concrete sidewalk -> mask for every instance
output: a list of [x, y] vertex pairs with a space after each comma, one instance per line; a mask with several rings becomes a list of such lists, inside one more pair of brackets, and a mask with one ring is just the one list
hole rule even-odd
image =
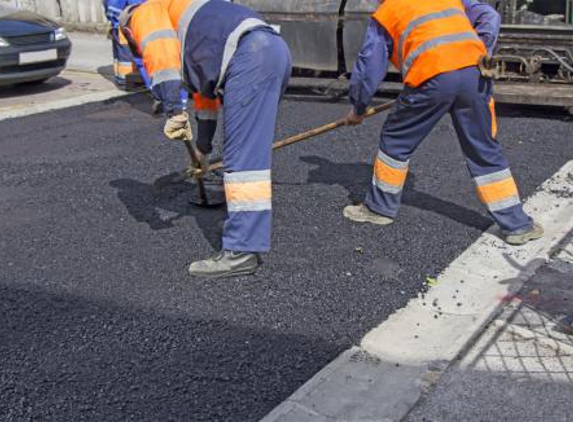
[[558, 253], [528, 281], [518, 295], [507, 298], [507, 305], [500, 316], [493, 321], [467, 353], [445, 373], [435, 387], [424, 396], [405, 420], [409, 422], [430, 421], [497, 421], [501, 420], [527, 422], [540, 421], [570, 421], [573, 413], [573, 320], [573, 244], [570, 237], [566, 247]]
[[113, 68], [112, 43], [105, 35], [94, 33], [71, 32], [69, 35], [73, 45], [72, 52], [68, 64], [68, 70], [77, 71], [81, 71], [97, 73], [106, 75], [113, 75]]

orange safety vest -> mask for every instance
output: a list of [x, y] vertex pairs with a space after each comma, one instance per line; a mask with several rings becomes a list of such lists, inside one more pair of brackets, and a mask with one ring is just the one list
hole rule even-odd
[[393, 40], [393, 52], [391, 60], [395, 67], [400, 70], [405, 84], [412, 87], [416, 87], [439, 74], [477, 65], [481, 57], [487, 54], [486, 47], [477, 34], [466, 14], [461, 0], [385, 0], [372, 17], [385, 28]]
[[[182, 44], [185, 38], [188, 26], [194, 14], [207, 1], [203, 0], [149, 0], [134, 10], [129, 25], [142, 56], [144, 65], [151, 78], [153, 86], [163, 82], [181, 80], [182, 68]], [[216, 120], [220, 104], [219, 100], [211, 100], [199, 94], [194, 94], [195, 108], [198, 118], [206, 120]]]

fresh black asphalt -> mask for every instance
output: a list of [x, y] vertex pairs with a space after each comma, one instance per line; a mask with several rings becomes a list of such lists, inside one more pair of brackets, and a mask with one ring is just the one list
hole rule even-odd
[[[187, 203], [193, 190], [187, 184], [170, 184], [168, 174], [184, 167], [187, 161], [183, 147], [163, 140], [160, 121], [147, 115], [148, 103], [139, 97], [0, 122], [0, 421], [257, 421], [313, 375], [417, 293], [426, 277], [436, 275], [480, 236], [492, 223], [477, 200], [449, 119], [444, 120], [415, 155], [399, 221], [386, 229], [353, 224], [341, 217], [343, 206], [361, 199], [371, 179], [371, 161], [376, 151], [382, 115], [355, 129], [344, 129], [275, 153], [274, 165], [275, 247], [257, 276], [224, 281], [193, 280], [185, 272], [189, 262], [211, 255], [219, 246], [224, 210], [196, 209]], [[573, 156], [572, 122], [557, 112], [507, 110], [500, 118], [500, 137], [525, 198]], [[327, 122], [346, 114], [348, 105], [313, 102], [284, 101], [279, 121], [277, 139]]]

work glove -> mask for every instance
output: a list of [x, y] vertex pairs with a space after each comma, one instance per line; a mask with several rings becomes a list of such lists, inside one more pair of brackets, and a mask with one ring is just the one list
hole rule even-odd
[[188, 114], [185, 111], [180, 114], [169, 117], [166, 123], [164, 129], [164, 133], [170, 140], [181, 141], [193, 141], [193, 136]]
[[479, 69], [482, 77], [490, 79], [495, 79], [497, 76], [497, 69], [496, 62], [494, 58], [488, 54], [481, 57], [478, 64]]

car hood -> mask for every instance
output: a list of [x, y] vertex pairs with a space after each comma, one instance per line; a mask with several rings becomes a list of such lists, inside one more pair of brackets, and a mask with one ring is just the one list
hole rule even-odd
[[46, 33], [51, 31], [60, 26], [56, 22], [31, 12], [19, 10], [4, 6], [0, 6], [0, 37], [3, 36], [9, 37], [31, 35]]

